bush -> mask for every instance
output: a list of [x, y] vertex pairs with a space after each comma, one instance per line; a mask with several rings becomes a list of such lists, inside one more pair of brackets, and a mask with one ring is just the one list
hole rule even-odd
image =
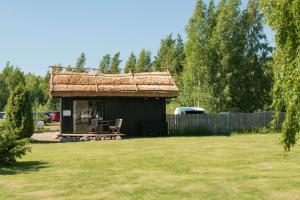
[[5, 165], [10, 164], [16, 161], [16, 158], [19, 158], [25, 155], [27, 151], [30, 151], [30, 147], [27, 147], [26, 144], [28, 144], [28, 139], [18, 139], [19, 135], [17, 134], [19, 134], [17, 130], [11, 131], [9, 130], [7, 126], [4, 126], [1, 122], [0, 127], [0, 166], [4, 166]]
[[32, 112], [32, 104], [30, 100], [29, 92], [24, 86], [20, 85], [16, 87], [16, 88], [11, 94], [8, 100], [8, 103], [6, 109], [6, 117], [5, 122], [7, 127], [10, 132], [15, 132], [13, 131], [18, 130], [17, 133], [19, 133], [19, 138], [24, 138], [28, 137], [28, 138], [33, 134], [34, 128]]

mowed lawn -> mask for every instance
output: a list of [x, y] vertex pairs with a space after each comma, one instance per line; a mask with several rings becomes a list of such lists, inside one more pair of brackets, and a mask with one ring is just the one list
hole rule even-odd
[[0, 176], [0, 199], [11, 199], [15, 200], [36, 199], [145, 199], [241, 199], [300, 199], [300, 146], [296, 146], [287, 158], [283, 158], [278, 134], [252, 134], [244, 135], [202, 137], [177, 137], [130, 139], [108, 141], [36, 144], [31, 144], [33, 153], [28, 153], [17, 165], [9, 169], [1, 167]]

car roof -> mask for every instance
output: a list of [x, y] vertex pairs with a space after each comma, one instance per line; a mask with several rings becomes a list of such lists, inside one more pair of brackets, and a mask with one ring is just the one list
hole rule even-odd
[[202, 111], [206, 111], [202, 108], [198, 107], [179, 107], [175, 109], [177, 110], [186, 111], [193, 110]]

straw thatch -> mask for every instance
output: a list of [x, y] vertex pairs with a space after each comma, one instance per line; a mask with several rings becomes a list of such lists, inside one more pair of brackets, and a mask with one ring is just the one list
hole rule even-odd
[[86, 96], [125, 96], [148, 97], [177, 97], [178, 89], [171, 76], [169, 72], [154, 72], [119, 74], [104, 74], [98, 75], [94, 74], [80, 73], [61, 71], [52, 71], [51, 75], [50, 84], [50, 94], [54, 97], [63, 97]]

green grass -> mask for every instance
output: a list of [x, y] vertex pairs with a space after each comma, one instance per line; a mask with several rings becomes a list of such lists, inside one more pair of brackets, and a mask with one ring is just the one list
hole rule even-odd
[[73, 143], [57, 143], [31, 144], [33, 153], [28, 153], [18, 164], [10, 168], [0, 168], [0, 199], [24, 200], [29, 199], [137, 199], [241, 199], [300, 199], [300, 147], [296, 146], [287, 158], [283, 158], [279, 141], [279, 135], [272, 134], [266, 135], [251, 134], [247, 135], [200, 137], [182, 137], [160, 138], [129, 139], [117, 141], [108, 141]]

